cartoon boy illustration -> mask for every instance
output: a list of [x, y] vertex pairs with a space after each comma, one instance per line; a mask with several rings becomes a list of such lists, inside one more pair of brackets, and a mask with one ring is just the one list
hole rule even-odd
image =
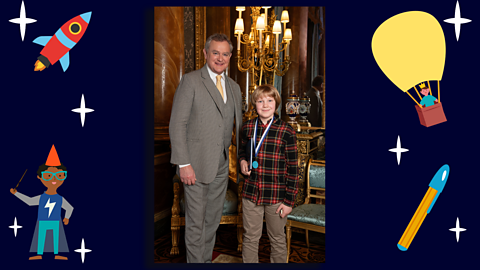
[[434, 105], [438, 100], [433, 96], [429, 95], [430, 90], [428, 87], [427, 88], [423, 82], [420, 86], [421, 88], [421, 94], [425, 95], [424, 96], [421, 101], [420, 104], [421, 105], [427, 107]]
[[25, 195], [19, 192], [15, 189], [10, 189], [11, 193], [30, 206], [38, 205], [38, 214], [37, 223], [29, 252], [35, 252], [38, 254], [29, 258], [29, 260], [41, 260], [44, 252], [54, 252], [56, 260], [66, 260], [69, 258], [58, 255], [58, 252], [69, 252], [63, 227], [61, 220], [61, 211], [62, 207], [66, 211], [63, 223], [68, 226], [70, 217], [73, 211], [73, 207], [61, 196], [57, 193], [57, 189], [62, 185], [67, 177], [67, 169], [59, 160], [55, 147], [52, 145], [47, 161], [42, 165], [40, 165], [37, 173], [37, 177], [47, 189], [43, 194], [32, 198]]

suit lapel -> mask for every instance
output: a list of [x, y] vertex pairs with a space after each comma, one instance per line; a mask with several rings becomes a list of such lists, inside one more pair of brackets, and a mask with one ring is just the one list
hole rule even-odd
[[225, 79], [226, 83], [225, 82], [226, 87], [227, 97], [232, 99], [234, 106], [234, 117], [236, 113], [236, 104], [237, 104], [235, 99], [236, 99], [235, 95], [234, 94], [233, 89], [230, 83], [229, 78], [226, 77], [228, 76], [224, 76], [227, 78]]
[[201, 74], [203, 79], [203, 83], [205, 87], [211, 96], [215, 103], [218, 109], [222, 115], [223, 116], [224, 111], [223, 113], [224, 102], [221, 98], [220, 92], [214, 84], [209, 74], [207, 69], [207, 65], [203, 65], [205, 66], [201, 69]]

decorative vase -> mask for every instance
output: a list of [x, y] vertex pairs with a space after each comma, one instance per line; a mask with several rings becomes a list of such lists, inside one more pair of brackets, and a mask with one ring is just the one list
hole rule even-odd
[[308, 122], [307, 117], [310, 112], [311, 105], [310, 100], [310, 98], [304, 94], [305, 95], [301, 98], [300, 99], [299, 104], [300, 102], [299, 110], [299, 114], [301, 118], [298, 123], [302, 126], [306, 126], [308, 127], [312, 125]]
[[290, 121], [287, 122], [292, 126], [294, 126], [298, 125], [298, 124], [295, 119], [298, 114], [299, 116], [299, 107], [300, 105], [298, 97], [296, 95], [292, 94], [287, 98], [286, 107], [286, 114], [290, 117]]

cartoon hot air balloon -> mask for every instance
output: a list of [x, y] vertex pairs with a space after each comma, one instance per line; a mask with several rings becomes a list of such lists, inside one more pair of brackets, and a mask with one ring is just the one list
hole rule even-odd
[[[409, 95], [416, 103], [416, 108], [422, 125], [429, 127], [446, 121], [442, 105], [440, 102], [440, 81], [442, 77], [445, 63], [446, 49], [444, 34], [439, 22], [431, 15], [427, 13], [418, 11], [412, 11], [399, 14], [392, 17], [387, 20], [380, 25], [375, 32], [372, 39], [372, 49], [374, 57], [377, 63], [386, 76], [401, 90]], [[430, 99], [437, 100], [437, 104], [423, 108], [421, 104], [407, 91], [414, 89], [421, 100], [422, 99], [415, 86], [420, 83], [427, 88], [423, 82], [428, 82], [428, 88], [430, 88], [430, 81], [437, 81], [438, 89], [438, 98], [432, 98], [430, 89]]]

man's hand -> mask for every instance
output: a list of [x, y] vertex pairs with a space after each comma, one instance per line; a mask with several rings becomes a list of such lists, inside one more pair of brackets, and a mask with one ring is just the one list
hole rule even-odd
[[69, 219], [65, 218], [63, 219], [64, 225], [68, 225], [69, 223]]
[[246, 160], [242, 160], [240, 166], [242, 174], [249, 176], [250, 176], [251, 172], [250, 170], [249, 172], [249, 164]]
[[[286, 205], [282, 203], [277, 209], [276, 212], [277, 214], [280, 213], [280, 217], [283, 218], [284, 218], [289, 214], [291, 213], [292, 209], [292, 207], [286, 206]], [[282, 210], [284, 211], [281, 211]]]
[[17, 192], [16, 189], [11, 188], [10, 191], [13, 195], [14, 194]]
[[180, 178], [182, 182], [183, 183], [189, 185], [194, 185], [197, 179], [196, 180], [196, 176], [192, 166], [190, 165], [189, 165], [179, 169], [180, 173]]

